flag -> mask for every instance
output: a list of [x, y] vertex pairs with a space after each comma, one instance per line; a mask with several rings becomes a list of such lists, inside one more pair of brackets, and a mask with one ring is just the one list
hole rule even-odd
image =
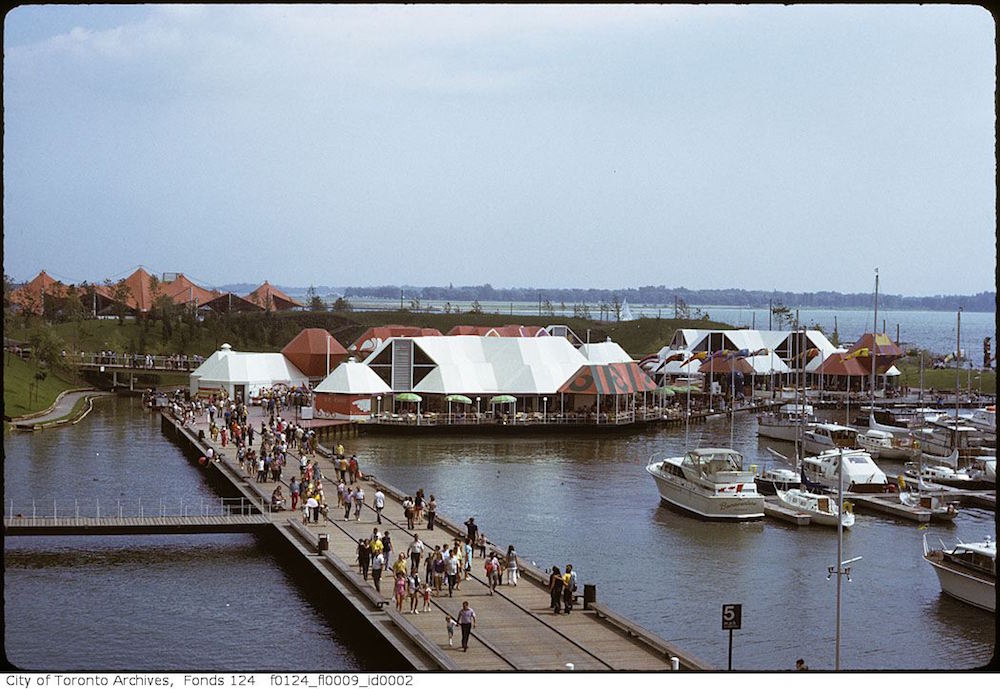
[[810, 348], [804, 351], [803, 351], [801, 356], [802, 360], [807, 362], [819, 354], [819, 348]]
[[853, 359], [859, 357], [868, 357], [872, 354], [868, 348], [860, 348], [844, 355], [843, 360]]
[[918, 530], [926, 530], [930, 527], [927, 525], [929, 524], [923, 523], [918, 526]]
[[757, 350], [756, 350], [749, 355], [752, 356], [759, 356], [763, 355], [764, 356], [768, 355], [770, 353], [768, 349], [766, 348], [761, 348]]
[[739, 358], [744, 358], [750, 356], [750, 353], [748, 349], [742, 349], [730, 352], [725, 359], [729, 360]]
[[713, 360], [713, 359], [726, 357], [730, 354], [730, 350], [724, 349], [720, 349], [712, 354], [709, 358], [709, 360]]
[[664, 365], [665, 364], [673, 361], [682, 360], [686, 357], [684, 352], [677, 352], [667, 356], [663, 361]]
[[695, 352], [689, 357], [684, 361], [682, 362], [681, 366], [684, 366], [693, 361], [704, 361], [708, 358], [708, 354], [704, 350], [699, 352]]

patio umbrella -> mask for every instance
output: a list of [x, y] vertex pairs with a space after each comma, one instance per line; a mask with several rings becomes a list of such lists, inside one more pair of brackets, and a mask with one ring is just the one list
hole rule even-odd
[[499, 395], [491, 398], [490, 403], [491, 405], [500, 404], [515, 403], [517, 399], [513, 396], [509, 395]]
[[422, 401], [422, 397], [416, 393], [408, 392], [403, 392], [395, 395], [395, 399], [402, 402], [418, 402], [418, 403]]
[[473, 400], [466, 396], [458, 394], [447, 395], [446, 400], [450, 402], [454, 402], [464, 404], [471, 404]]
[[670, 396], [674, 396], [676, 393], [672, 386], [662, 386], [657, 388], [654, 392], [660, 395], [669, 397]]

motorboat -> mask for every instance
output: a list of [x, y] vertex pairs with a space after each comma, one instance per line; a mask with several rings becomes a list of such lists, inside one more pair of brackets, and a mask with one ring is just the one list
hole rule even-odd
[[803, 427], [810, 427], [815, 421], [813, 406], [806, 404], [784, 404], [775, 412], [769, 411], [758, 416], [758, 436], [772, 438], [795, 443], [802, 435]]
[[915, 445], [911, 438], [898, 438], [891, 433], [881, 430], [871, 428], [857, 435], [857, 445], [867, 451], [876, 459], [909, 459], [919, 452], [919, 447]]
[[803, 448], [805, 452], [813, 452], [817, 453], [833, 449], [842, 448], [848, 449], [856, 447], [858, 431], [854, 428], [833, 423], [818, 423], [803, 432]]
[[790, 469], [775, 467], [766, 468], [756, 476], [755, 481], [757, 485], [758, 492], [765, 495], [775, 495], [777, 490], [788, 490], [799, 486], [801, 482], [801, 477], [799, 472]]
[[991, 434], [996, 435], [996, 417], [995, 406], [992, 405], [984, 408], [973, 410], [972, 414], [964, 418], [968, 424], [976, 428]]
[[732, 521], [744, 521], [764, 518], [764, 498], [758, 493], [753, 472], [743, 470], [743, 457], [739, 452], [724, 448], [700, 448], [688, 451], [681, 457], [672, 457], [657, 461], [650, 459], [645, 469], [653, 477], [662, 501], [704, 519]]
[[[832, 497], [795, 488], [787, 490], [778, 490], [776, 494], [779, 503], [784, 507], [793, 511], [807, 513], [810, 517], [810, 523], [837, 527], [838, 521], [838, 504]], [[844, 528], [850, 528], [855, 523], [855, 516], [845, 500], [844, 510], [840, 515], [840, 520]]]
[[947, 486], [964, 488], [969, 486], [973, 479], [965, 470], [959, 471], [947, 466], [933, 464], [929, 465], [925, 463], [921, 465], [915, 462], [907, 462], [904, 466], [906, 476], [918, 480]]
[[922, 451], [929, 455], [943, 457], [949, 456], [953, 451], [957, 450], [960, 458], [969, 458], [985, 454], [991, 454], [983, 445], [988, 441], [984, 436], [984, 432], [968, 424], [965, 419], [952, 416], [942, 416], [929, 422], [915, 433], [915, 438], [920, 444]]
[[979, 457], [975, 459], [968, 469], [969, 476], [974, 480], [996, 483], [996, 456], [991, 457]]
[[817, 484], [828, 490], [837, 490], [839, 485], [838, 467], [841, 453], [843, 454], [844, 478], [843, 487], [845, 491], [869, 493], [887, 492], [889, 484], [886, 474], [876, 465], [868, 451], [857, 449], [835, 449], [824, 451], [815, 456], [804, 456], [801, 467], [804, 481]]
[[899, 498], [901, 503], [910, 507], [931, 511], [931, 521], [953, 521], [958, 513], [958, 502], [946, 500], [936, 495], [926, 494], [919, 491], [900, 491]]
[[940, 549], [929, 549], [925, 533], [923, 541], [923, 555], [925, 560], [932, 565], [939, 579], [942, 592], [967, 604], [995, 613], [996, 607], [995, 581], [996, 577], [996, 542], [988, 536], [981, 542], [959, 543], [949, 550], [942, 541]]

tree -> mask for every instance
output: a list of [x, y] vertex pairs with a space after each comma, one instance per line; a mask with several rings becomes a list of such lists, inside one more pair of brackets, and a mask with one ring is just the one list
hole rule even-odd
[[348, 312], [352, 311], [352, 307], [349, 301], [343, 297], [338, 297], [333, 305], [333, 311], [339, 313]]
[[794, 322], [794, 316], [792, 313], [790, 308], [776, 301], [773, 304], [771, 308], [771, 313], [780, 330], [792, 326]]
[[82, 290], [71, 285], [66, 292], [66, 297], [63, 304], [62, 314], [65, 319], [72, 322], [78, 322], [83, 320], [86, 314], [86, 308], [83, 303], [81, 297]]
[[478, 299], [477, 299], [472, 302], [471, 307], [471, 313], [478, 314], [482, 314], [482, 307]]
[[555, 313], [551, 300], [544, 300], [541, 311], [542, 315], [554, 317]]
[[613, 295], [613, 301], [611, 307], [615, 315], [615, 321], [621, 321], [622, 304], [617, 294]]
[[109, 290], [113, 301], [112, 312], [119, 318], [119, 325], [124, 325], [125, 318], [130, 309], [127, 302], [132, 295], [131, 289], [124, 279], [120, 279], [117, 283], [113, 283], [109, 279], [105, 281], [105, 285]]

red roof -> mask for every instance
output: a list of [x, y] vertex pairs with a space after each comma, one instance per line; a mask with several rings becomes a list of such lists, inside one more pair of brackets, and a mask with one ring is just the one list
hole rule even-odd
[[[348, 357], [348, 352], [329, 332], [322, 328], [308, 328], [303, 330], [282, 349], [282, 354], [307, 376], [311, 378], [323, 377]], [[327, 352], [330, 356], [327, 361]]]
[[373, 351], [384, 341], [394, 337], [442, 336], [441, 332], [434, 328], [424, 328], [413, 326], [389, 325], [370, 328], [357, 339], [348, 349], [352, 351]]
[[720, 356], [714, 359], [703, 362], [699, 369], [699, 373], [706, 374], [731, 374], [735, 371], [746, 375], [751, 375], [755, 372], [753, 366], [742, 357], [735, 357], [730, 359]]
[[304, 305], [290, 297], [265, 281], [261, 285], [246, 296], [247, 300], [257, 304], [266, 310], [285, 310], [296, 307], [301, 307]]
[[456, 325], [445, 334], [448, 336], [462, 335], [479, 336], [486, 336], [493, 328], [489, 326]]
[[208, 290], [199, 286], [191, 281], [182, 274], [179, 274], [173, 281], [164, 284], [161, 289], [162, 293], [171, 298], [174, 303], [181, 304], [188, 304], [196, 302], [201, 306], [219, 296], [219, 292], [215, 290]]
[[869, 368], [865, 368], [858, 358], [845, 359], [845, 353], [837, 352], [828, 356], [818, 368], [813, 373], [818, 374], [837, 376], [844, 376], [861, 377], [870, 375], [871, 371], [869, 362]]
[[560, 387], [559, 392], [586, 395], [629, 394], [656, 390], [656, 383], [634, 362], [597, 365], [595, 364], [582, 366], [564, 385]]
[[528, 326], [518, 325], [514, 324], [495, 327], [491, 326], [481, 326], [459, 325], [453, 327], [447, 334], [448, 336], [459, 335], [465, 335], [499, 337], [526, 337], [547, 336], [548, 332], [541, 326], [532, 325]]
[[43, 294], [58, 297], [65, 297], [67, 293], [67, 286], [52, 278], [43, 270], [34, 278], [24, 285], [12, 291], [10, 296], [11, 302], [24, 308], [28, 308], [34, 313], [41, 315], [43, 311]]
[[883, 374], [892, 366], [895, 361], [904, 355], [903, 350], [893, 342], [886, 333], [865, 333], [859, 339], [848, 351], [849, 356], [863, 349], [868, 349], [868, 354], [857, 354], [851, 359], [856, 359], [870, 375], [872, 368], [872, 353], [875, 358], [875, 370], [877, 374]]

